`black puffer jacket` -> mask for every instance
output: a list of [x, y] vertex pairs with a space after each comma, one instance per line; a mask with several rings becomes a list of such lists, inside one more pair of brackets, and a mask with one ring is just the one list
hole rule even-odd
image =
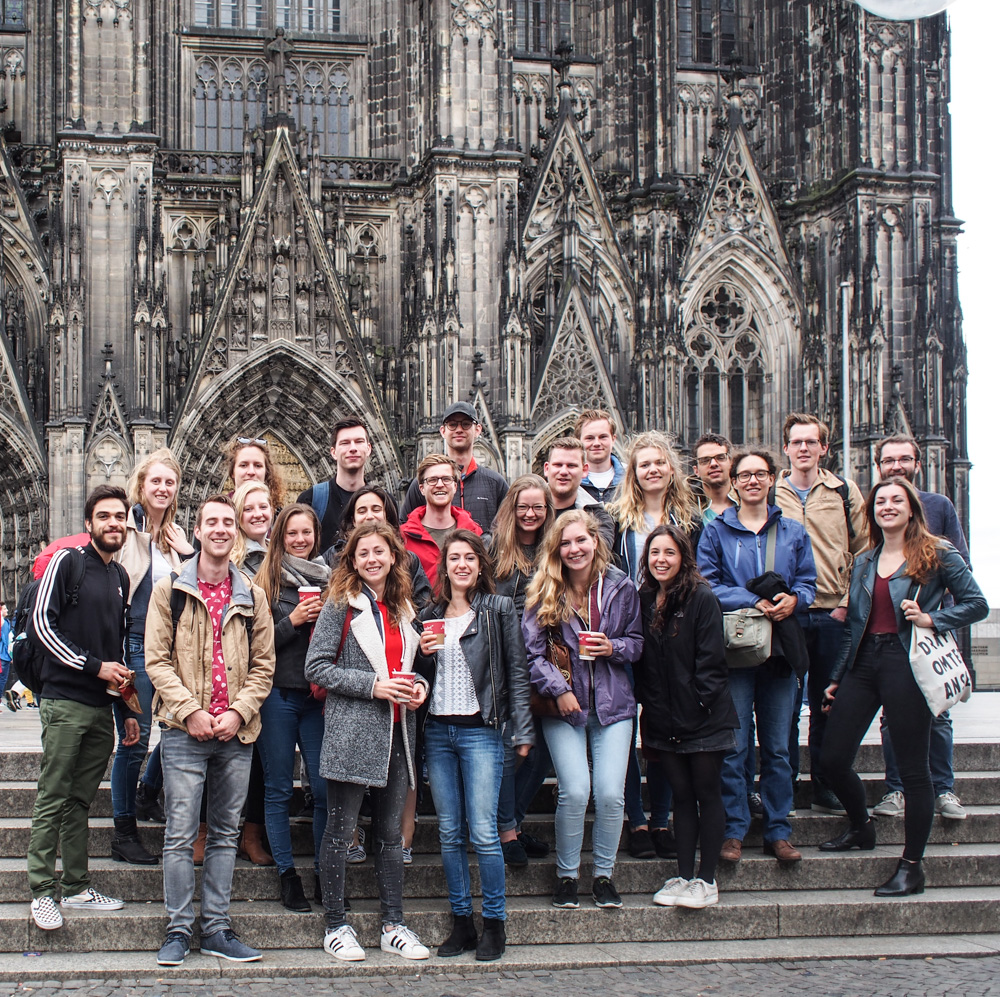
[[[484, 723], [492, 727], [510, 720], [514, 745], [534, 744], [534, 725], [530, 712], [530, 682], [525, 647], [519, 619], [512, 600], [504, 596], [477, 594], [472, 601], [474, 618], [460, 638], [460, 643], [472, 676]], [[436, 669], [436, 655], [418, 655], [415, 668], [433, 686]], [[443, 618], [445, 606], [430, 606], [419, 615], [422, 620]]]
[[655, 609], [655, 592], [640, 592], [644, 640], [643, 654], [634, 667], [636, 697], [643, 707], [640, 720], [643, 746], [669, 751], [679, 743], [699, 739], [738, 727], [739, 723], [730, 693], [724, 645], [722, 611], [710, 587], [703, 583], [698, 585], [686, 604], [672, 615], [663, 630], [654, 630], [652, 625]]

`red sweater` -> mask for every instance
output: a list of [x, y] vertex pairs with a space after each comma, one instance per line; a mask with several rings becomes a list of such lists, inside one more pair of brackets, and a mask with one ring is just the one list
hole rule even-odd
[[[433, 589], [436, 584], [436, 574], [440, 556], [440, 550], [435, 541], [422, 522], [426, 511], [426, 505], [421, 505], [413, 510], [400, 528], [406, 548], [417, 555]], [[483, 531], [466, 510], [452, 506], [451, 511], [456, 523], [456, 529], [465, 529], [482, 536]]]

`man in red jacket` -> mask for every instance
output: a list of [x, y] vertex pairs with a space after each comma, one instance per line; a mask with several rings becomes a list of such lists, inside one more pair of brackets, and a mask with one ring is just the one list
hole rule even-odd
[[483, 531], [467, 511], [453, 505], [460, 476], [458, 464], [454, 459], [442, 454], [432, 454], [425, 457], [418, 466], [416, 479], [425, 504], [414, 508], [401, 527], [405, 546], [418, 556], [432, 587], [436, 587], [436, 576], [441, 549], [448, 536], [457, 529], [467, 529], [480, 536]]

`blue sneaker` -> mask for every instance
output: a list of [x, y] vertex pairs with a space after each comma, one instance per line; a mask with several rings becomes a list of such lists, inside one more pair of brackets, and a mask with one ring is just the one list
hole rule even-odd
[[262, 952], [240, 942], [234, 931], [227, 928], [203, 937], [201, 941], [201, 954], [206, 955], [211, 955], [237, 962], [248, 962], [262, 960]]
[[183, 932], [173, 931], [167, 934], [166, 939], [159, 951], [157, 957], [157, 964], [163, 966], [180, 966], [190, 951], [189, 936]]

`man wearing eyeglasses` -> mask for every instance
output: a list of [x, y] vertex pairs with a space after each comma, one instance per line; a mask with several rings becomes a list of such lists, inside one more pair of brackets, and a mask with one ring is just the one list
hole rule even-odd
[[[935, 812], [948, 819], [965, 819], [967, 812], [954, 792], [953, 757], [953, 732], [950, 716], [947, 711], [932, 720], [930, 747], [930, 764], [935, 795]], [[893, 435], [879, 442], [875, 448], [875, 462], [881, 480], [900, 475], [913, 483], [921, 469], [921, 451], [916, 440], [909, 436]], [[971, 566], [967, 542], [955, 507], [947, 496], [931, 492], [917, 491], [923, 506], [928, 530], [952, 543], [965, 560]], [[903, 816], [905, 812], [901, 781], [892, 743], [883, 718], [881, 722], [883, 752], [886, 768], [886, 794], [872, 812], [881, 816]]]
[[702, 523], [707, 523], [735, 504], [731, 496], [731, 488], [730, 471], [732, 463], [732, 447], [730, 441], [722, 435], [711, 433], [701, 436], [694, 445], [695, 464], [695, 474], [700, 484], [704, 499], [702, 503]]
[[[809, 735], [813, 810], [841, 815], [846, 813], [840, 802], [822, 780], [821, 753], [827, 714], [822, 713], [822, 700], [839, 650], [846, 612], [853, 557], [867, 547], [868, 539], [863, 498], [856, 484], [820, 466], [829, 449], [829, 429], [818, 417], [807, 413], [793, 413], [786, 418], [783, 429], [783, 450], [791, 466], [780, 473], [775, 486], [775, 501], [785, 515], [803, 523], [812, 544], [817, 572], [816, 597], [812, 605], [795, 613], [805, 635], [810, 660], [806, 688], [810, 710]], [[800, 689], [800, 707], [793, 712], [793, 727], [790, 733], [790, 760], [794, 774], [798, 773], [798, 723], [802, 693]]]
[[[485, 533], [489, 531], [500, 504], [508, 491], [508, 484], [504, 477], [491, 469], [477, 465], [473, 452], [475, 442], [482, 433], [482, 426], [473, 406], [467, 402], [457, 402], [448, 408], [443, 416], [440, 432], [444, 442], [446, 455], [457, 463], [459, 474], [456, 505], [467, 512]], [[407, 518], [414, 509], [423, 504], [419, 476], [410, 483], [400, 514], [401, 520]]]
[[448, 537], [457, 529], [465, 529], [482, 536], [483, 531], [467, 511], [453, 504], [458, 489], [460, 472], [457, 464], [451, 457], [440, 454], [430, 454], [418, 464], [416, 480], [425, 503], [413, 510], [400, 527], [406, 549], [417, 555], [433, 589], [435, 585], [440, 552]]

